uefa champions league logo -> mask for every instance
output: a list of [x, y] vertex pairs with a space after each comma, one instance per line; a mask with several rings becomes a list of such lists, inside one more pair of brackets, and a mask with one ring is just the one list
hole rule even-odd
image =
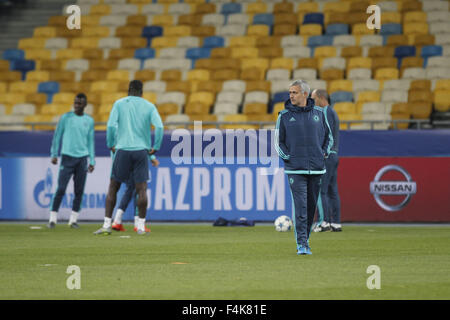
[[36, 185], [33, 192], [35, 202], [41, 207], [43, 208], [47, 208], [49, 207], [51, 203], [52, 197], [53, 176], [52, 172], [50, 168], [48, 168], [44, 179], [39, 181]]

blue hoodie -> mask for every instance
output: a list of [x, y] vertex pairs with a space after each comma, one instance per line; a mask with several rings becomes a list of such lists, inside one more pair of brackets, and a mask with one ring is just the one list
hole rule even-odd
[[326, 172], [325, 167], [325, 157], [328, 157], [333, 143], [333, 139], [329, 125], [325, 114], [323, 108], [314, 105], [314, 100], [308, 98], [306, 107], [293, 106], [290, 100], [286, 101], [285, 105], [285, 109], [280, 112], [277, 120], [275, 132], [275, 147], [280, 157], [284, 160], [286, 174], [323, 174]]

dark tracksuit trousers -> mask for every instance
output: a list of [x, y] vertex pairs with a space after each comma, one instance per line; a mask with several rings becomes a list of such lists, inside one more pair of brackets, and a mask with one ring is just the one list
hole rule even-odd
[[62, 155], [58, 178], [58, 184], [57, 189], [54, 195], [52, 200], [51, 211], [58, 211], [62, 200], [65, 194], [67, 186], [71, 177], [73, 176], [74, 186], [74, 194], [75, 194], [72, 206], [72, 210], [76, 212], [80, 211], [83, 194], [87, 175], [88, 157], [81, 157], [79, 158], [66, 155]]
[[338, 155], [335, 153], [330, 153], [329, 157], [325, 161], [326, 169], [326, 173], [323, 175], [321, 191], [318, 207], [319, 213], [322, 213], [324, 221], [330, 223], [335, 223], [340, 224], [340, 200], [338, 192], [337, 179], [337, 172], [339, 161]]
[[310, 234], [313, 223], [318, 199], [320, 192], [322, 174], [288, 174], [289, 183], [293, 202], [293, 214], [292, 214], [294, 225], [294, 229], [297, 245], [300, 246], [307, 247]]

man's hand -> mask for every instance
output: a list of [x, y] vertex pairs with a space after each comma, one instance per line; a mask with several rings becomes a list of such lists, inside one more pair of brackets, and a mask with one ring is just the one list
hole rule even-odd
[[89, 165], [88, 168], [88, 172], [91, 173], [94, 171], [94, 166], [93, 165]]
[[152, 160], [151, 161], [153, 167], [158, 167], [159, 163], [160, 162], [156, 159], [154, 159]]
[[150, 155], [152, 155], [157, 151], [155, 150], [153, 148], [149, 150], [148, 153]]
[[114, 154], [116, 150], [114, 146], [109, 149], [111, 150]]
[[55, 165], [58, 163], [58, 159], [55, 157], [54, 156], [51, 160], [51, 163]]

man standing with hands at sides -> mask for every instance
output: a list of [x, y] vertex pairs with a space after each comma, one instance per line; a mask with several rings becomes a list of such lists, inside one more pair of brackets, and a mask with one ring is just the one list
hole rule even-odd
[[275, 131], [275, 149], [284, 162], [284, 170], [287, 175], [292, 197], [294, 230], [296, 239], [298, 255], [312, 254], [309, 242], [310, 233], [314, 218], [318, 198], [320, 191], [321, 178], [325, 172], [325, 158], [329, 155], [333, 140], [327, 120], [322, 108], [315, 106], [313, 100], [309, 98], [310, 88], [306, 81], [296, 80], [289, 86], [289, 99], [285, 103], [285, 109], [280, 112], [277, 121]]
[[72, 206], [72, 212], [68, 223], [71, 228], [79, 228], [77, 221], [83, 196], [87, 172], [91, 173], [94, 169], [95, 163], [94, 130], [94, 119], [88, 115], [84, 114], [84, 110], [87, 104], [87, 97], [83, 92], [76, 95], [74, 102], [74, 110], [66, 113], [62, 115], [55, 130], [51, 148], [51, 163], [55, 165], [58, 163], [58, 159], [59, 147], [62, 139], [61, 158], [61, 163], [59, 171], [57, 189], [52, 199], [50, 215], [48, 227], [53, 229], [57, 222], [57, 213], [66, 190], [69, 180], [73, 175], [75, 197]]
[[[155, 105], [142, 98], [142, 82], [138, 80], [132, 80], [129, 85], [128, 96], [118, 100], [114, 104], [107, 123], [107, 145], [114, 154], [111, 176], [105, 206], [105, 216], [103, 226], [93, 234], [98, 235], [111, 235], [112, 215], [117, 199], [117, 193], [122, 183], [134, 180], [139, 216], [137, 233], [141, 235], [146, 234], [145, 227], [145, 219], [148, 199], [146, 194], [148, 175], [148, 154], [152, 162], [157, 161], [154, 153], [160, 148], [163, 135], [163, 124]], [[155, 127], [155, 141], [151, 147], [151, 126]]]
[[315, 104], [323, 108], [329, 122], [334, 142], [330, 152], [330, 156], [325, 160], [326, 172], [323, 177], [321, 191], [318, 202], [318, 208], [319, 214], [323, 217], [323, 221], [313, 230], [316, 232], [332, 231], [337, 232], [342, 231], [340, 220], [340, 201], [337, 183], [337, 172], [339, 161], [338, 155], [339, 141], [339, 119], [337, 114], [333, 107], [329, 105], [329, 96], [325, 90], [321, 89], [317, 89], [312, 92], [311, 97], [315, 100]]

